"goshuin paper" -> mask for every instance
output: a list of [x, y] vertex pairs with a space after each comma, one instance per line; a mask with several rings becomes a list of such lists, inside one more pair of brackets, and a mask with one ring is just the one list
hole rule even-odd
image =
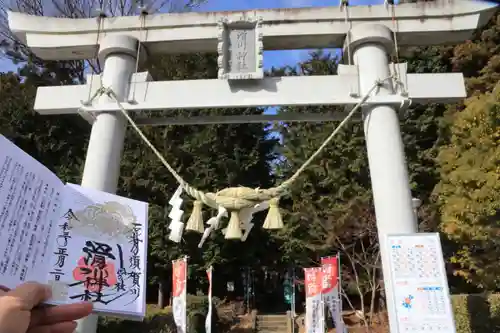
[[78, 185], [62, 183], [53, 173], [4, 137], [0, 135], [0, 254], [0, 284], [13, 288], [24, 282], [33, 281], [52, 285], [53, 297], [48, 303], [60, 304], [84, 301], [93, 301], [95, 312], [126, 317], [132, 319], [143, 319], [145, 312], [145, 294], [148, 204], [96, 190], [84, 188]]

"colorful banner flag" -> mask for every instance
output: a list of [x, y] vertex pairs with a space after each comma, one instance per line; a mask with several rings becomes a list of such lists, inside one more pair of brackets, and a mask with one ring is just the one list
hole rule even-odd
[[321, 258], [321, 264], [323, 275], [322, 294], [324, 302], [328, 308], [336, 328], [336, 332], [343, 333], [344, 331], [344, 326], [342, 314], [342, 307], [340, 289], [339, 263], [337, 255], [332, 257], [325, 257]]
[[314, 268], [304, 268], [305, 278], [306, 306], [305, 329], [307, 333], [325, 333], [324, 312], [324, 307], [321, 294], [322, 290], [322, 267], [316, 267]]
[[208, 293], [208, 312], [206, 318], [205, 325], [206, 333], [211, 333], [211, 329], [212, 323], [211, 324], [212, 314], [212, 273], [213, 269], [211, 265], [207, 271], [206, 270], [209, 284]]
[[187, 320], [186, 315], [186, 295], [187, 273], [187, 257], [173, 261], [172, 265], [173, 269], [173, 313], [174, 320], [177, 328], [177, 333], [186, 333], [187, 330], [186, 327]]

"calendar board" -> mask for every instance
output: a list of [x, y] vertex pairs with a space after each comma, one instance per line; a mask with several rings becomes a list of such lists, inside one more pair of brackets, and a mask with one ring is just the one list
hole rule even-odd
[[393, 281], [392, 292], [396, 313], [398, 333], [456, 333], [447, 279], [439, 234], [435, 233], [418, 233], [403, 235], [388, 235], [386, 244], [389, 255], [389, 263]]

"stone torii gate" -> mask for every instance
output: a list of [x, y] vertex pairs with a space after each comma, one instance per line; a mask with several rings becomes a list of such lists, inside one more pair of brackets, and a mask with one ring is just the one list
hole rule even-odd
[[[121, 157], [127, 124], [114, 101], [102, 95], [94, 106], [84, 102], [102, 85], [111, 88], [128, 111], [180, 108], [235, 107], [283, 105], [357, 105], [375, 82], [396, 75], [398, 80], [385, 81], [363, 104], [363, 119], [379, 236], [391, 332], [398, 332], [392, 295], [392, 280], [388, 265], [388, 255], [384, 245], [386, 235], [415, 233], [416, 227], [397, 110], [412, 103], [445, 103], [458, 101], [466, 97], [463, 77], [460, 73], [438, 74], [407, 74], [406, 64], [390, 64], [388, 55], [394, 52], [396, 41], [399, 47], [437, 45], [461, 42], [471, 37], [474, 30], [484, 25], [494, 12], [494, 5], [466, 0], [453, 0], [434, 3], [397, 5], [395, 21], [390, 8], [383, 6], [371, 6], [283, 9], [206, 13], [167, 14], [132, 17], [77, 19], [38, 17], [9, 12], [9, 26], [13, 33], [30, 47], [38, 57], [48, 60], [80, 60], [93, 58], [97, 52], [104, 65], [103, 75], [88, 76], [86, 85], [74, 86], [39, 87], [34, 109], [41, 114], [52, 115], [80, 112], [83, 103], [87, 112], [82, 114], [92, 125], [91, 134], [82, 182], [83, 186], [110, 192], [116, 192]], [[275, 50], [341, 47], [348, 49], [348, 65], [340, 65], [337, 76], [322, 76], [263, 78], [262, 50]], [[153, 82], [147, 72], [135, 73], [137, 56], [146, 54], [137, 50], [143, 47], [149, 54], [167, 53], [219, 52], [219, 79]], [[280, 115], [139, 119], [137, 123], [145, 125], [267, 122], [272, 121], [325, 121], [339, 119], [343, 114], [310, 115], [285, 113]], [[95, 333], [98, 317], [92, 316], [80, 322], [77, 331], [81, 333]]]

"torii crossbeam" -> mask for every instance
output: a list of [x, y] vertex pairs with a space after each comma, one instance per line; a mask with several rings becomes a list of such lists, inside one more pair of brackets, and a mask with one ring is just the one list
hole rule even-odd
[[[103, 22], [100, 36], [119, 35], [125, 34], [140, 40], [150, 53], [170, 54], [175, 53], [216, 52], [218, 41], [218, 21], [222, 17], [232, 20], [238, 20], [242, 17], [261, 17], [264, 50], [280, 50], [343, 47], [345, 36], [349, 28], [345, 23], [344, 13], [337, 7], [333, 7], [295, 8], [218, 12], [201, 12], [149, 15], [142, 26], [138, 16], [122, 17], [114, 17]], [[470, 37], [477, 27], [486, 24], [492, 14], [494, 6], [485, 2], [466, 0], [440, 0], [435, 2], [399, 4], [396, 8], [396, 15], [398, 26], [397, 37], [400, 47], [439, 45], [462, 42]], [[98, 26], [95, 18], [79, 19], [39, 17], [9, 12], [9, 27], [20, 39], [26, 42], [38, 57], [48, 60], [67, 60], [90, 59], [95, 56], [98, 46], [96, 45]], [[369, 22], [376, 22], [393, 29], [391, 10], [382, 5], [349, 7], [349, 14], [352, 27]], [[140, 31], [147, 31], [146, 35]]]
[[[88, 59], [94, 56], [98, 47], [96, 39], [126, 34], [140, 40], [149, 53], [216, 52], [221, 17], [228, 19], [261, 17], [261, 30], [264, 49], [291, 49], [333, 47], [341, 47], [348, 27], [345, 23], [344, 13], [336, 7], [320, 8], [281, 9], [208, 13], [193, 13], [148, 15], [142, 25], [138, 17], [121, 17], [103, 20], [100, 29], [96, 18], [80, 19], [37, 17], [13, 12], [9, 13], [9, 26], [16, 36], [27, 43], [36, 55], [46, 60], [67, 60]], [[154, 82], [142, 76], [132, 78], [133, 92], [129, 90], [126, 101], [134, 100], [133, 104], [125, 103], [127, 110], [164, 110], [169, 108], [236, 107], [287, 105], [354, 105], [360, 100], [359, 96], [351, 96], [351, 86], [359, 91], [358, 74], [351, 71], [343, 74], [340, 67], [338, 76], [327, 76], [267, 78], [234, 88], [227, 80], [203, 80]], [[397, 35], [399, 46], [434, 45], [458, 42], [470, 37], [475, 28], [484, 24], [492, 14], [492, 5], [465, 0], [455, 0], [444, 4], [404, 4], [397, 7]], [[399, 71], [405, 76], [407, 94], [414, 104], [441, 103], [455, 102], [465, 97], [465, 90], [461, 74], [407, 74], [405, 66]], [[77, 113], [82, 107], [81, 103], [100, 86], [100, 77], [96, 76], [81, 86], [51, 87], [39, 87], [34, 109], [41, 114]], [[349, 8], [351, 27], [373, 21], [393, 28], [392, 12], [383, 6], [361, 6]], [[338, 120], [343, 114], [331, 115], [291, 115], [281, 114], [269, 116], [225, 116], [217, 120], [227, 123], [245, 122]], [[193, 117], [189, 120], [181, 118], [173, 119], [168, 118], [139, 120], [138, 124], [194, 124], [213, 123], [213, 119], [205, 117]], [[99, 111], [118, 111], [116, 104], [109, 102], [98, 106]], [[391, 104], [401, 104], [401, 97], [395, 96]], [[374, 96], [366, 104], [380, 103]], [[96, 107], [89, 106], [86, 111], [96, 111]], [[86, 116], [87, 121], [92, 122], [93, 118]]]

